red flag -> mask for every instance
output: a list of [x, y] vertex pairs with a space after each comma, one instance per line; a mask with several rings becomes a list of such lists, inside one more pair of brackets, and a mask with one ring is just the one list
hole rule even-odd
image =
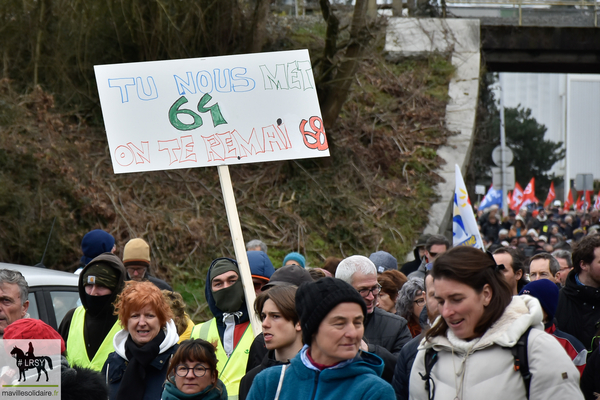
[[600, 190], [598, 194], [597, 194], [595, 202], [593, 208], [597, 210], [600, 210]]
[[519, 183], [515, 182], [515, 187], [512, 193], [511, 200], [510, 205], [509, 203], [510, 208], [514, 211], [518, 211], [522, 202], [523, 196], [523, 190]]
[[591, 204], [591, 191], [585, 191], [584, 199], [584, 203], [582, 206], [582, 211], [587, 211], [589, 208]]
[[572, 190], [570, 187], [567, 198], [564, 203], [564, 211], [569, 211], [573, 204], [573, 201]]
[[547, 198], [544, 204], [544, 207], [547, 208], [550, 206], [555, 199], [556, 195], [555, 197], [554, 183], [552, 181], [548, 192]]
[[507, 204], [509, 205], [509, 209], [510, 208], [512, 201], [512, 191], [508, 191], [507, 194]]
[[539, 201], [535, 196], [535, 178], [532, 178], [527, 186], [523, 192], [522, 202], [519, 208], [526, 206], [531, 203], [538, 203]]
[[582, 198], [581, 199], [581, 195], [578, 191], [578, 196], [575, 205], [575, 209], [577, 210], [581, 210], [584, 204], [584, 202]]

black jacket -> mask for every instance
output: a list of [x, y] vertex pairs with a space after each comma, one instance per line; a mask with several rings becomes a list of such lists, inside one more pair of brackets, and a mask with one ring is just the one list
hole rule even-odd
[[[78, 288], [81, 302], [86, 311], [84, 330], [84, 336], [86, 340], [86, 347], [89, 359], [93, 358], [103, 341], [110, 331], [118, 318], [114, 313], [114, 302], [123, 289], [126, 276], [126, 271], [120, 259], [115, 255], [111, 253], [103, 253], [87, 264], [80, 274]], [[89, 310], [88, 299], [89, 295], [85, 292], [85, 283], [83, 280], [86, 272], [91, 266], [101, 263], [111, 266], [117, 273], [118, 281], [116, 289], [106, 298], [104, 307], [94, 313]], [[58, 331], [67, 346], [68, 337], [75, 308], [67, 312], [60, 325]], [[66, 352], [70, 351], [67, 347]]]
[[[145, 380], [146, 384], [143, 400], [160, 399], [163, 391], [163, 386], [167, 376], [166, 375], [170, 361], [179, 346], [175, 344], [159, 355], [149, 364], [145, 370], [146, 374]], [[113, 352], [109, 356], [101, 372], [106, 378], [109, 394], [109, 399], [112, 400], [116, 399], [126, 368], [127, 370], [128, 361], [121, 357], [117, 352]]]
[[261, 365], [263, 360], [267, 354], [268, 350], [265, 345], [263, 332], [261, 332], [255, 338], [249, 350], [249, 354], [248, 361], [246, 368], [246, 373], [257, 367]]
[[82, 399], [91, 400], [106, 400], [108, 397], [108, 390], [104, 378], [100, 372], [76, 366], [71, 367], [65, 357], [61, 356], [61, 400], [78, 400]]
[[275, 350], [269, 350], [262, 360], [261, 364], [255, 367], [247, 373], [242, 379], [240, 383], [239, 392], [239, 400], [245, 400], [249, 392], [254, 379], [260, 372], [267, 368], [278, 365], [289, 364], [289, 362], [285, 363], [275, 360]]
[[411, 340], [412, 336], [408, 328], [406, 319], [394, 314], [389, 313], [375, 306], [374, 312], [368, 315], [365, 321], [364, 341], [368, 344], [368, 351], [377, 355], [382, 358], [385, 364], [382, 378], [391, 384], [397, 359], [403, 346]]
[[407, 343], [402, 349], [399, 356], [396, 364], [392, 382], [392, 385], [396, 394], [396, 400], [409, 400], [409, 385], [411, 369], [418, 352], [418, 346], [423, 338], [423, 334], [420, 334]]
[[159, 288], [161, 290], [167, 290], [172, 292], [173, 290], [171, 286], [166, 282], [165, 281], [150, 275], [146, 274], [145, 278], [142, 280], [147, 281], [145, 280], [149, 281]]
[[595, 393], [600, 393], [600, 380], [597, 378], [600, 373], [600, 349], [595, 349], [588, 358], [585, 368], [581, 376], [580, 385], [581, 389], [586, 400], [597, 400]]
[[556, 325], [559, 330], [571, 334], [581, 341], [588, 350], [591, 350], [591, 341], [597, 330], [596, 324], [600, 319], [600, 288], [595, 288], [588, 286], [578, 285], [575, 279], [575, 270], [573, 269], [568, 275], [565, 286], [560, 292], [558, 306], [555, 317], [557, 322]]
[[422, 262], [421, 257], [420, 257], [418, 248], [415, 248], [413, 252], [415, 259], [406, 263], [401, 266], [400, 271], [401, 272], [407, 276], [418, 269]]

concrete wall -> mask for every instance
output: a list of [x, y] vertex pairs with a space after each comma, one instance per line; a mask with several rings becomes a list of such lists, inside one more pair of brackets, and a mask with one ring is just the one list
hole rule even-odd
[[436, 172], [444, 179], [436, 186], [435, 191], [439, 197], [429, 212], [429, 221], [423, 233], [443, 233], [452, 239], [452, 207], [455, 183], [455, 163], [465, 172], [473, 142], [478, 94], [480, 70], [480, 30], [479, 19], [437, 19], [391, 18], [387, 32], [385, 49], [392, 59], [421, 56], [434, 51], [451, 54], [451, 61], [456, 68], [456, 72], [450, 83], [448, 92], [450, 99], [446, 108], [446, 124], [448, 129], [456, 134], [448, 138], [447, 144], [438, 149], [437, 154], [445, 161]]

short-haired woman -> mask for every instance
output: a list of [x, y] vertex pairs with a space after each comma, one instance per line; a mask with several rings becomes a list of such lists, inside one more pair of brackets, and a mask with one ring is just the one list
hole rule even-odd
[[327, 277], [314, 282], [303, 283], [296, 292], [295, 300], [305, 345], [297, 356], [293, 358], [289, 364], [267, 368], [256, 376], [248, 396], [249, 400], [288, 400], [303, 399], [322, 400], [326, 399], [363, 400], [389, 400], [395, 397], [392, 387], [379, 377], [383, 370], [384, 364], [382, 359], [375, 355], [361, 350], [361, 343], [364, 331], [363, 323], [366, 313], [366, 305], [359, 293], [347, 283], [339, 279]]
[[409, 329], [413, 338], [421, 334], [422, 328], [419, 321], [421, 313], [425, 305], [424, 280], [421, 278], [415, 277], [408, 280], [402, 287], [398, 295], [396, 306], [397, 314], [407, 320]]
[[217, 362], [214, 345], [202, 339], [196, 339], [194, 340], [186, 340], [181, 343], [174, 355], [167, 371], [167, 381], [162, 396], [162, 400], [228, 400], [227, 392], [223, 383], [218, 379]]
[[[511, 290], [501, 271], [504, 266], [497, 264], [490, 255], [472, 247], [459, 246], [441, 255], [433, 264], [432, 274], [440, 315], [426, 335], [426, 339], [421, 345], [411, 372], [409, 393], [411, 399], [484, 399], [488, 400], [563, 399], [583, 399], [579, 386], [579, 373], [566, 353], [556, 339], [544, 332], [542, 323], [543, 315], [539, 301], [531, 296], [512, 296]], [[521, 365], [511, 350], [529, 329], [526, 350], [531, 377], [528, 392], [526, 380], [517, 367]]]
[[176, 350], [179, 338], [173, 319], [172, 312], [161, 291], [151, 282], [129, 281], [116, 300], [115, 309], [123, 329], [116, 334], [113, 341], [115, 351], [109, 355], [103, 367], [102, 372], [105, 376], [109, 390], [109, 400], [160, 400], [170, 359]]
[[395, 314], [396, 312], [396, 303], [399, 291], [407, 281], [407, 277], [401, 272], [397, 270], [387, 270], [377, 276], [377, 282], [381, 285], [381, 289], [377, 306], [385, 311]]

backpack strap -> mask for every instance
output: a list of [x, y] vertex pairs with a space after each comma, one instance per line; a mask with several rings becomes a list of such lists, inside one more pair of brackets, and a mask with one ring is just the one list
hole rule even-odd
[[511, 349], [514, 359], [514, 370], [520, 372], [524, 381], [526, 392], [526, 398], [529, 399], [530, 395], [531, 374], [529, 369], [528, 358], [528, 337], [530, 332], [532, 328], [530, 326], [523, 334], [519, 339], [515, 345]]
[[431, 377], [431, 372], [433, 367], [438, 359], [438, 353], [432, 348], [428, 348], [425, 353], [425, 357], [424, 361], [425, 365], [425, 374], [418, 373], [425, 382], [425, 389], [428, 394], [428, 400], [433, 400], [435, 395], [435, 383]]

